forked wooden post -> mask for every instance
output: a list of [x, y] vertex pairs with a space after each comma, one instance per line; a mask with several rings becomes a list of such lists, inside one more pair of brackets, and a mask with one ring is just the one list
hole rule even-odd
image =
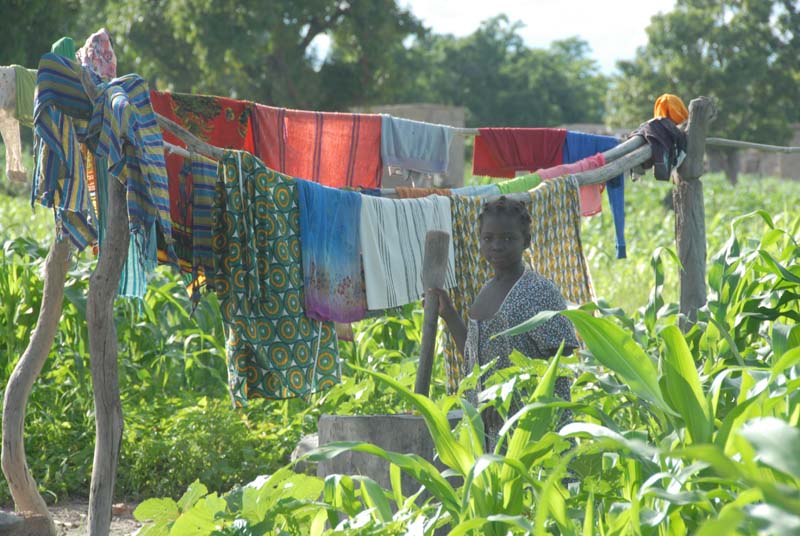
[[707, 303], [706, 274], [706, 252], [707, 254], [703, 191], [700, 179], [704, 171], [704, 161], [706, 138], [709, 123], [715, 116], [716, 111], [712, 101], [706, 97], [699, 97], [690, 102], [687, 129], [687, 156], [677, 171], [676, 185], [673, 191], [673, 204], [675, 212], [675, 232], [677, 252], [683, 267], [680, 273], [680, 311], [683, 316], [680, 327], [685, 331], [697, 320], [697, 311]]
[[44, 289], [38, 320], [27, 347], [11, 375], [5, 391], [2, 425], [2, 467], [17, 511], [23, 514], [26, 521], [37, 517], [44, 523], [35, 523], [43, 534], [56, 535], [56, 529], [45, 503], [38, 491], [37, 485], [27, 465], [24, 443], [24, 426], [27, 402], [33, 385], [47, 358], [57, 332], [62, 309], [65, 281], [69, 265], [70, 244], [67, 239], [53, 243], [44, 265]]
[[125, 187], [115, 177], [108, 177], [108, 194], [109, 204], [106, 239], [95, 270], [91, 277], [87, 303], [87, 317], [92, 378], [95, 405], [96, 437], [90, 492], [89, 517], [89, 531], [92, 536], [105, 536], [109, 535], [112, 512], [112, 501], [123, 426], [117, 360], [117, 342], [113, 306], [118, 290], [122, 269], [127, 257], [130, 236]]
[[438, 297], [427, 290], [433, 288], [443, 288], [445, 279], [448, 257], [450, 235], [443, 231], [433, 230], [427, 232], [424, 251], [422, 276], [425, 293], [425, 298], [420, 358], [415, 385], [415, 393], [429, 396], [438, 321]]

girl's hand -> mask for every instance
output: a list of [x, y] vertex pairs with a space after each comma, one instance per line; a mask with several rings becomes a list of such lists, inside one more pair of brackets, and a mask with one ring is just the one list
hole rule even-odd
[[449, 295], [444, 289], [436, 288], [431, 288], [427, 291], [438, 298], [438, 313], [442, 318], [447, 319], [451, 315], [456, 313], [456, 312]]

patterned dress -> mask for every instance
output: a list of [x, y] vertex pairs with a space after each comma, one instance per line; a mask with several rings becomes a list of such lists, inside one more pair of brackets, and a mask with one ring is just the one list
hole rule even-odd
[[295, 180], [267, 168], [250, 153], [227, 150], [220, 161], [214, 219], [213, 244], [216, 272], [213, 284], [218, 296], [227, 334], [226, 347], [230, 390], [235, 405], [242, 406], [251, 398], [279, 399], [302, 396], [331, 386], [338, 381], [340, 374], [337, 359], [337, 341], [332, 323], [311, 320], [305, 314], [301, 262], [299, 213]]
[[[528, 332], [516, 335], [491, 338], [492, 336], [522, 323], [542, 311], [561, 310], [566, 308], [565, 300], [553, 282], [527, 269], [509, 291], [498, 310], [492, 317], [482, 320], [469, 319], [465, 347], [465, 361], [469, 371], [476, 365], [484, 365], [497, 357], [496, 365], [486, 373], [486, 378], [497, 370], [513, 366], [508, 357], [514, 349], [531, 359], [548, 359], [554, 355], [563, 341], [565, 355], [570, 353], [579, 346], [573, 326], [566, 317], [558, 315]], [[498, 419], [484, 419], [489, 446], [493, 448], [503, 421]], [[565, 400], [570, 400], [570, 381], [565, 376], [556, 379], [555, 394]]]

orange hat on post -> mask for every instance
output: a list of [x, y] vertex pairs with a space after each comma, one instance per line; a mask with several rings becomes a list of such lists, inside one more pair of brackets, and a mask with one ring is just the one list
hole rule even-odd
[[653, 114], [655, 118], [667, 117], [673, 120], [676, 124], [680, 124], [688, 118], [688, 111], [684, 103], [678, 96], [670, 94], [662, 94], [655, 102]]

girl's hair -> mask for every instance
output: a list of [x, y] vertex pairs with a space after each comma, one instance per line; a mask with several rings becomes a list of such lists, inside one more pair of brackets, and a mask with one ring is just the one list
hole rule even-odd
[[479, 216], [479, 227], [482, 227], [484, 217], [488, 215], [507, 215], [516, 221], [524, 236], [530, 238], [532, 219], [527, 208], [523, 202], [511, 199], [503, 195], [497, 199], [486, 203], [483, 208]]

